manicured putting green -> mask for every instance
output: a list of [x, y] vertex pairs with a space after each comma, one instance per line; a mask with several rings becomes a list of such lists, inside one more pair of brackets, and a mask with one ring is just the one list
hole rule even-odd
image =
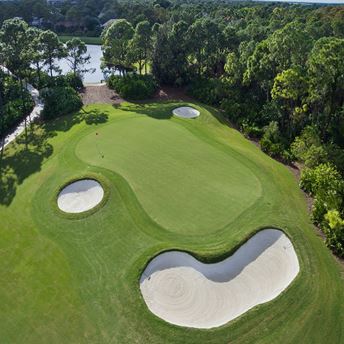
[[78, 157], [89, 164], [108, 168], [121, 174], [129, 183], [149, 216], [165, 228], [178, 232], [186, 231], [190, 234], [208, 233], [219, 229], [231, 222], [254, 203], [260, 197], [262, 189], [259, 181], [251, 170], [226, 151], [219, 149], [210, 143], [206, 142], [196, 134], [177, 123], [170, 120], [158, 120], [148, 117], [129, 117], [127, 119], [112, 123], [97, 130], [97, 135], [93, 132], [79, 141], [76, 151]]

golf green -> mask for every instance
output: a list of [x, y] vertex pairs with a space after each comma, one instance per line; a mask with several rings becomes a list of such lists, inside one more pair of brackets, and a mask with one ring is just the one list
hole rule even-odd
[[[5, 343], [269, 343], [341, 343], [344, 339], [344, 299], [341, 269], [310, 223], [305, 200], [292, 173], [285, 167], [267, 156], [235, 130], [230, 128], [215, 110], [199, 104], [184, 104], [177, 101], [140, 104], [125, 103], [116, 107], [98, 104], [87, 107], [80, 112], [31, 128], [27, 150], [23, 136], [7, 148], [2, 159], [0, 183], [0, 339]], [[204, 262], [214, 262], [226, 258], [259, 229], [265, 227], [281, 228], [288, 235], [294, 246], [300, 262], [300, 272], [293, 283], [275, 300], [256, 307], [226, 325], [209, 330], [178, 327], [161, 320], [149, 311], [140, 292], [139, 279], [148, 262], [159, 253], [166, 250], [186, 250]], [[57, 208], [56, 199], [61, 186], [80, 178], [98, 179], [104, 189], [104, 200], [95, 208], [82, 214], [65, 214]], [[172, 109], [183, 105], [195, 107], [201, 114], [199, 118], [190, 120], [172, 117]]]

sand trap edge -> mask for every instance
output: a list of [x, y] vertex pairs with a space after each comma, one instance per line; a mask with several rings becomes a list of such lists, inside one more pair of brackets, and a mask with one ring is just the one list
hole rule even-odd
[[[83, 174], [66, 179], [57, 187], [56, 187], [52, 198], [50, 202], [51, 206], [56, 214], [61, 217], [69, 219], [79, 219], [87, 217], [95, 213], [101, 209], [107, 202], [109, 198], [110, 194], [110, 190], [111, 184], [109, 180], [105, 176], [101, 174], [90, 172], [92, 173]], [[102, 187], [104, 192], [102, 200], [94, 207], [86, 211], [78, 213], [70, 213], [62, 211], [58, 206], [57, 202], [60, 192], [71, 183], [76, 182], [83, 179], [87, 179], [94, 180], [99, 183]]]
[[[224, 254], [220, 254], [219, 256], [214, 255], [209, 258], [192, 252], [181, 249], [177, 249], [171, 248], [159, 251], [152, 255], [143, 268], [140, 269], [139, 280], [139, 290], [141, 299], [150, 314], [159, 319], [174, 326], [186, 328], [196, 328], [205, 330], [218, 328], [227, 325], [233, 321], [245, 316], [248, 312], [257, 311], [257, 306], [265, 306], [271, 302], [274, 302], [281, 297], [293, 286], [300, 276], [301, 266], [299, 257], [299, 253], [289, 235], [284, 230], [271, 226], [266, 227], [261, 227], [250, 233], [247, 237]], [[215, 265], [231, 259], [240, 248], [245, 245], [254, 237], [261, 232], [266, 230], [272, 230], [281, 232], [282, 236], [290, 242], [291, 248], [296, 260], [296, 264], [292, 269], [294, 275], [282, 289], [278, 290], [277, 294], [262, 302], [259, 302], [232, 318], [216, 325], [212, 326], [190, 326], [170, 321], [156, 314], [147, 303], [141, 288], [141, 282], [147, 279], [150, 280], [152, 276], [152, 273], [148, 273], [148, 275], [144, 276], [145, 273], [158, 256], [168, 253], [175, 253], [184, 254], [204, 265]], [[160, 268], [162, 271], [170, 268]], [[282, 246], [285, 250], [288, 248]]]

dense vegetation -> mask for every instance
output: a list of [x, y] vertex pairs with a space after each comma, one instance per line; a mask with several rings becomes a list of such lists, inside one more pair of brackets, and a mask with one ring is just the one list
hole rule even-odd
[[21, 121], [22, 117], [29, 114], [33, 106], [33, 102], [31, 96], [26, 90], [21, 88], [20, 82], [10, 75], [6, 74], [0, 69], [0, 138], [6, 134], [14, 125]]
[[157, 89], [157, 84], [151, 75], [144, 75], [128, 74], [130, 75], [121, 76], [113, 75], [108, 78], [107, 83], [110, 88], [115, 90], [119, 93], [122, 98], [133, 100], [142, 100], [150, 98], [154, 93]]

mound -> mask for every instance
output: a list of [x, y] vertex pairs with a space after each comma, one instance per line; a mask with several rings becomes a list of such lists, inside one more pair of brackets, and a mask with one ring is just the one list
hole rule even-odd
[[191, 107], [180, 107], [173, 110], [173, 114], [178, 117], [185, 118], [195, 118], [199, 116], [200, 114], [201, 113], [197, 110]]
[[230, 257], [216, 264], [203, 264], [187, 253], [175, 251], [166, 252], [159, 255], [150, 262], [141, 276], [140, 285], [141, 292], [148, 307], [157, 316], [171, 323], [182, 326], [200, 328], [210, 328], [220, 326], [237, 317], [257, 305], [271, 300], [278, 296], [293, 280], [299, 272], [299, 263], [292, 244], [286, 235], [281, 231], [273, 229], [265, 229], [256, 234], [243, 245]]
[[90, 179], [83, 179], [72, 183], [67, 186], [59, 193], [57, 201], [59, 208], [63, 211], [69, 213], [80, 213], [91, 209], [101, 202], [104, 195], [104, 191], [101, 185], [97, 181]]

